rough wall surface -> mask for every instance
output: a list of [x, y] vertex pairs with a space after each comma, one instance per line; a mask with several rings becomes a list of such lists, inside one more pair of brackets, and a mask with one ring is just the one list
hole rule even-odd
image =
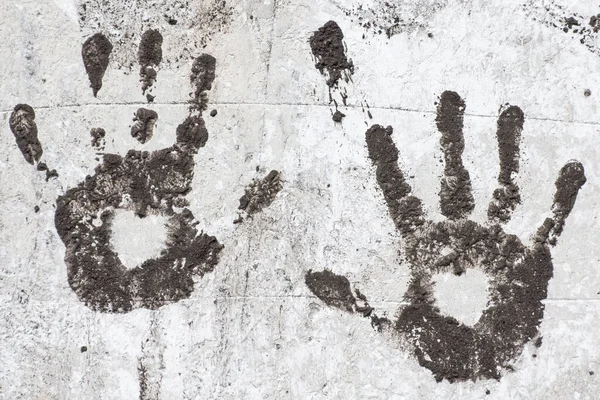
[[600, 96], [600, 6], [589, 1], [459, 0], [364, 1], [254, 0], [122, 1], [112, 0], [0, 1], [0, 298], [0, 399], [295, 399], [382, 398], [414, 399], [597, 398], [600, 387], [600, 240], [599, 236], [600, 152], [598, 145]]

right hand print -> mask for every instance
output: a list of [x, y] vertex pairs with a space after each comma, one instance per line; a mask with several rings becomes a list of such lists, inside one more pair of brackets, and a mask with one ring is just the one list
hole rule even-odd
[[[463, 126], [465, 103], [456, 92], [447, 91], [442, 94], [438, 104], [436, 121], [445, 160], [444, 176], [441, 183], [440, 198], [441, 212], [448, 220], [437, 222], [425, 220], [420, 200], [411, 194], [411, 189], [398, 165], [398, 150], [391, 137], [392, 129], [373, 124], [366, 132], [368, 154], [376, 169], [376, 177], [395, 225], [403, 240], [403, 251], [411, 273], [411, 279], [405, 298], [407, 305], [400, 309], [394, 322], [377, 317], [370, 306], [358, 307], [359, 300], [367, 301], [360, 292], [352, 293], [348, 279], [326, 270], [319, 272], [308, 271], [305, 283], [315, 295], [327, 304], [349, 312], [361, 312], [380, 328], [391, 328], [406, 337], [419, 364], [432, 372], [436, 380], [462, 381], [472, 379], [499, 379], [503, 369], [513, 370], [510, 363], [519, 356], [525, 344], [537, 337], [544, 310], [543, 300], [547, 297], [548, 283], [554, 273], [549, 246], [554, 246], [573, 207], [579, 190], [586, 181], [583, 166], [577, 161], [568, 162], [559, 172], [551, 218], [547, 218], [535, 233], [533, 244], [528, 248], [514, 235], [505, 233], [500, 224], [507, 222], [520, 199], [518, 185], [512, 180], [519, 167], [519, 143], [524, 121], [523, 111], [515, 106], [505, 107], [498, 120], [497, 131], [500, 159], [498, 186], [488, 209], [488, 224], [482, 225], [467, 219], [474, 206], [469, 174], [461, 162], [464, 147]], [[479, 269], [489, 277], [488, 305], [475, 325], [471, 327], [460, 323], [453, 317], [442, 314], [435, 300], [433, 276], [444, 272], [463, 273], [467, 269]]]

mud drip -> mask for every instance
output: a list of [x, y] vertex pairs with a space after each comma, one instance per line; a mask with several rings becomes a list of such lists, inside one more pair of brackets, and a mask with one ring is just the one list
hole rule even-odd
[[[503, 370], [513, 370], [512, 363], [521, 353], [525, 344], [535, 339], [541, 344], [538, 336], [544, 310], [543, 300], [547, 298], [547, 287], [553, 271], [550, 249], [563, 230], [564, 223], [574, 206], [578, 191], [586, 181], [583, 166], [574, 160], [562, 168], [557, 179], [552, 218], [548, 218], [536, 232], [534, 244], [527, 248], [515, 235], [507, 234], [497, 222], [507, 222], [514, 204], [494, 196], [490, 209], [509, 210], [503, 214], [489, 213], [489, 224], [482, 225], [466, 219], [474, 207], [469, 178], [461, 159], [464, 143], [462, 128], [464, 101], [454, 92], [444, 92], [441, 96], [436, 119], [446, 162], [440, 195], [441, 208], [448, 221], [436, 222], [426, 220], [419, 199], [411, 195], [411, 189], [398, 165], [399, 152], [392, 139], [392, 128], [374, 125], [365, 133], [369, 156], [375, 167], [376, 178], [396, 227], [403, 238], [403, 252], [411, 273], [409, 287], [404, 297], [408, 305], [400, 309], [396, 321], [380, 318], [368, 307], [357, 307], [358, 301], [367, 299], [358, 293], [353, 295], [348, 280], [329, 271], [306, 273], [306, 284], [317, 297], [327, 304], [352, 313], [360, 313], [371, 318], [373, 325], [380, 329], [392, 329], [406, 337], [419, 364], [429, 369], [438, 381], [446, 379], [450, 382], [481, 379], [499, 379]], [[473, 327], [462, 324], [452, 317], [443, 315], [435, 302], [433, 277], [440, 273], [462, 274], [468, 269], [479, 269], [489, 277], [489, 304]], [[524, 118], [520, 108], [512, 106], [503, 111], [498, 120], [498, 136], [501, 166], [498, 182], [503, 187], [513, 185], [512, 176], [518, 169], [519, 140]]]
[[315, 67], [327, 78], [326, 83], [329, 89], [329, 103], [335, 105], [335, 112], [332, 112], [332, 119], [336, 122], [341, 122], [345, 115], [338, 110], [338, 102], [333, 96], [333, 92], [339, 92], [343, 105], [347, 105], [347, 91], [345, 87], [340, 87], [340, 82], [349, 83], [354, 72], [354, 66], [351, 60], [347, 58], [345, 45], [343, 40], [344, 36], [342, 31], [338, 24], [334, 21], [328, 21], [326, 24], [313, 33], [309, 41], [312, 53], [316, 61]]

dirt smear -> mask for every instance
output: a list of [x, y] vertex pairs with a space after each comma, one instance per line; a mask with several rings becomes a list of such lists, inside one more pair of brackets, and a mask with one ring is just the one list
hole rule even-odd
[[[201, 277], [215, 268], [222, 246], [215, 237], [198, 231], [196, 227], [198, 223], [189, 209], [185, 197], [191, 190], [194, 168], [194, 154], [207, 143], [208, 135], [202, 116], [190, 114], [176, 129], [176, 142], [173, 146], [152, 152], [130, 150], [125, 157], [115, 154], [104, 154], [102, 163], [96, 167], [95, 173], [57, 199], [55, 218], [56, 229], [66, 248], [65, 257], [69, 284], [80, 300], [93, 310], [104, 312], [125, 313], [138, 308], [154, 309], [189, 297], [194, 289], [194, 277]], [[117, 209], [129, 210], [141, 218], [151, 214], [165, 217], [168, 233], [166, 247], [158, 257], [146, 260], [142, 264], [130, 269], [126, 268], [110, 243], [112, 232], [112, 223]], [[206, 87], [210, 87], [210, 82], [201, 82]]]
[[159, 31], [154, 29], [150, 29], [145, 31], [142, 35], [138, 51], [138, 61], [140, 65], [140, 79], [142, 83], [142, 93], [145, 94], [147, 90], [153, 86], [157, 77], [157, 68], [162, 60], [162, 48], [163, 38]]
[[346, 277], [335, 274], [328, 270], [318, 272], [308, 271], [305, 276], [305, 282], [309, 289], [322, 301], [328, 305], [342, 310], [348, 312], [354, 312], [354, 308], [356, 304], [356, 300], [351, 290], [350, 283]]
[[323, 74], [327, 76], [327, 85], [331, 87], [337, 87], [341, 78], [347, 83], [354, 71], [354, 67], [352, 61], [347, 58], [345, 48], [343, 41], [344, 36], [342, 30], [336, 22], [332, 21], [328, 21], [324, 26], [315, 31], [309, 41], [312, 53], [317, 61], [315, 67]]
[[140, 108], [136, 111], [134, 119], [134, 123], [131, 128], [131, 136], [143, 144], [150, 140], [153, 135], [153, 129], [157, 119], [158, 119], [158, 115], [155, 111], [143, 108]]
[[105, 139], [106, 133], [104, 129], [102, 128], [92, 128], [90, 131], [91, 141], [91, 145], [96, 148], [100, 150], [104, 150], [105, 144]]
[[444, 216], [451, 219], [465, 218], [473, 209], [475, 205], [471, 189], [471, 183], [469, 174], [462, 162], [462, 155], [464, 148], [463, 123], [465, 104], [461, 97], [455, 92], [445, 90], [440, 97], [437, 109], [436, 125], [442, 135], [440, 141], [445, 161], [444, 176], [441, 181], [440, 199], [441, 211]]
[[[579, 190], [585, 182], [583, 166], [574, 160], [562, 168], [557, 179], [552, 218], [548, 218], [537, 231], [533, 245], [527, 247], [514, 235], [505, 233], [500, 225], [493, 223], [484, 225], [462, 218], [454, 218], [456, 213], [448, 213], [448, 220], [441, 222], [428, 221], [423, 218], [420, 200], [410, 195], [411, 189], [398, 166], [398, 151], [391, 137], [393, 130], [375, 124], [365, 133], [369, 155], [376, 169], [377, 182], [383, 193], [390, 215], [403, 239], [403, 257], [410, 270], [411, 278], [404, 300], [408, 305], [400, 308], [394, 322], [377, 317], [371, 308], [363, 308], [363, 315], [370, 316], [373, 326], [380, 330], [390, 329], [407, 340], [413, 353], [420, 365], [430, 370], [437, 381], [447, 380], [451, 382], [484, 379], [500, 379], [505, 371], [514, 371], [513, 363], [520, 355], [526, 343], [533, 341], [536, 346], [541, 346], [539, 329], [544, 313], [544, 301], [547, 297], [548, 282], [554, 276], [550, 249], [562, 231], [564, 222], [573, 208]], [[487, 275], [489, 284], [488, 304], [477, 323], [472, 326], [464, 325], [454, 318], [442, 313], [436, 302], [434, 276], [440, 273], [452, 273], [459, 276], [469, 269], [479, 269]], [[310, 271], [306, 276], [306, 284], [313, 293], [327, 304], [348, 312], [357, 312], [356, 301], [367, 299], [359, 293], [354, 298], [347, 279], [327, 271], [317, 273]], [[448, 160], [461, 167], [456, 161], [462, 151], [462, 113], [465, 103], [453, 92], [445, 92], [438, 113], [438, 127], [447, 143]], [[507, 108], [498, 121], [499, 140], [508, 140], [499, 146], [506, 155], [501, 157], [501, 183], [518, 168], [518, 141], [524, 117], [519, 108]]]
[[28, 163], [32, 165], [40, 160], [43, 153], [42, 147], [38, 137], [38, 132], [37, 125], [35, 121], [35, 112], [33, 108], [26, 104], [19, 104], [14, 107], [9, 119], [9, 126], [16, 140], [17, 145], [23, 156]]
[[521, 109], [516, 106], [508, 106], [501, 114], [497, 123], [497, 135], [500, 164], [500, 172], [498, 178], [499, 187], [493, 193], [493, 198], [488, 207], [488, 217], [491, 221], [500, 222], [505, 222], [509, 220], [512, 212], [522, 200], [519, 193], [519, 188], [514, 181], [514, 176], [519, 170], [519, 159], [520, 151], [519, 149], [524, 122], [524, 115]]
[[110, 55], [113, 49], [111, 42], [102, 33], [96, 33], [85, 41], [82, 47], [82, 58], [93, 92], [95, 98], [102, 85], [102, 80], [108, 66]]
[[[253, 179], [251, 183], [245, 188], [245, 193], [239, 200], [239, 210], [243, 210], [248, 217], [259, 212], [270, 205], [274, 200], [283, 187], [280, 172], [273, 170], [262, 179]], [[237, 222], [242, 222], [238, 220]]]

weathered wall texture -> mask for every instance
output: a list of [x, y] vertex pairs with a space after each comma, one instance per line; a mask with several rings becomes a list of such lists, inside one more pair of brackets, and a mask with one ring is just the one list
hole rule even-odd
[[597, 398], [600, 387], [600, 196], [600, 31], [600, 6], [590, 1], [463, 0], [355, 1], [264, 0], [131, 0], [1, 0], [0, 11], [0, 399], [362, 399]]

